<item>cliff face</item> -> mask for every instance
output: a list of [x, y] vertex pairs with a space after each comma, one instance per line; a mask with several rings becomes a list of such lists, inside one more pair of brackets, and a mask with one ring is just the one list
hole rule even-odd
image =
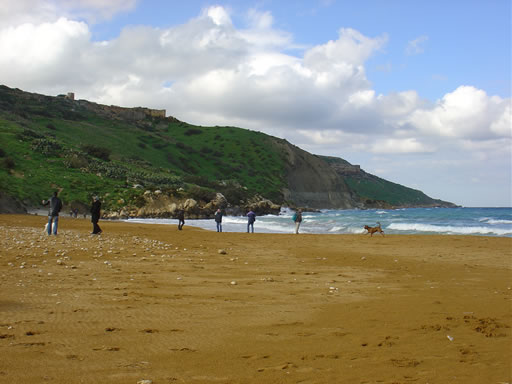
[[287, 187], [283, 189], [284, 200], [290, 202], [298, 206], [312, 208], [323, 209], [335, 208], [344, 209], [360, 207], [359, 199], [353, 193], [343, 179], [330, 165], [320, 158], [309, 153], [283, 140], [276, 140], [276, 145], [284, 158], [286, 163], [285, 170], [286, 183]]

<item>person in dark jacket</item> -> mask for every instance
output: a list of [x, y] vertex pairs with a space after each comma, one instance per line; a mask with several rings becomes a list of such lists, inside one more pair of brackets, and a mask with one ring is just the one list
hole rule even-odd
[[299, 228], [301, 224], [302, 220], [302, 211], [299, 209], [295, 214], [293, 218], [294, 221], [296, 226], [295, 229], [295, 233], [298, 234], [299, 232]]
[[254, 223], [256, 220], [256, 215], [252, 210], [247, 213], [248, 220], [247, 229], [247, 233], [249, 233], [249, 229], [251, 229], [253, 234], [254, 232]]
[[93, 200], [93, 202], [90, 210], [91, 214], [91, 221], [93, 224], [93, 230], [92, 234], [98, 234], [102, 233], [102, 231], [98, 224], [101, 214], [101, 202], [100, 202], [98, 197], [94, 195]]
[[57, 235], [58, 224], [59, 214], [62, 208], [62, 202], [57, 196], [59, 192], [55, 191], [50, 199], [41, 201], [44, 206], [50, 205], [48, 217], [47, 234], [51, 236], [52, 230], [52, 223], [53, 225], [53, 235]]
[[182, 209], [181, 208], [178, 212], [178, 229], [181, 230], [182, 230], [184, 223], [185, 225], [184, 214], [184, 210]]
[[222, 213], [220, 209], [217, 209], [216, 213], [215, 214], [215, 219], [217, 228], [217, 232], [222, 232]]

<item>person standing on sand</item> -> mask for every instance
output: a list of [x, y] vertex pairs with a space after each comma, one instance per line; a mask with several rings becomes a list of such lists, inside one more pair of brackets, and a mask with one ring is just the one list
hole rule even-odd
[[93, 224], [93, 232], [90, 234], [98, 234], [102, 233], [102, 231], [98, 224], [99, 218], [100, 220], [101, 210], [101, 202], [100, 202], [98, 197], [94, 195], [93, 200], [93, 202], [90, 210], [91, 214], [91, 221]]
[[57, 236], [58, 225], [59, 213], [62, 208], [62, 202], [57, 196], [59, 192], [55, 191], [50, 199], [42, 201], [43, 206], [50, 205], [48, 217], [47, 234], [51, 236], [52, 230], [52, 222], [53, 224], [53, 234]]
[[217, 228], [217, 232], [222, 232], [222, 213], [220, 209], [217, 209], [216, 213], [215, 214], [215, 219]]
[[247, 229], [247, 233], [249, 233], [249, 229], [251, 228], [253, 234], [254, 232], [254, 223], [256, 219], [256, 215], [251, 209], [247, 214], [248, 220]]
[[293, 216], [293, 220], [295, 223], [295, 233], [298, 234], [299, 232], [299, 228], [301, 224], [302, 220], [302, 211], [299, 209]]
[[184, 223], [185, 225], [184, 214], [184, 210], [182, 209], [181, 208], [178, 212], [178, 229], [181, 230], [182, 230]]

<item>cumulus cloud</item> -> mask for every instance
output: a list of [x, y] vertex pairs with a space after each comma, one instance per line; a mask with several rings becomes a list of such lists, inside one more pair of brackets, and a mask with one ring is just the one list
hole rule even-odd
[[52, 22], [62, 17], [73, 19], [75, 18], [84, 19], [90, 22], [95, 22], [112, 18], [116, 14], [122, 12], [131, 10], [135, 7], [137, 0], [111, 0], [107, 1], [101, 0], [2, 0], [2, 7], [0, 7], [0, 25], [5, 26], [15, 26], [26, 23], [36, 24], [46, 22]]
[[418, 128], [423, 134], [476, 140], [485, 140], [500, 137], [511, 137], [510, 99], [506, 100], [496, 96], [490, 97], [484, 91], [471, 86], [461, 86], [454, 91], [445, 95], [441, 100], [437, 101], [435, 107], [428, 109], [419, 109], [411, 113], [409, 120], [411, 124]]

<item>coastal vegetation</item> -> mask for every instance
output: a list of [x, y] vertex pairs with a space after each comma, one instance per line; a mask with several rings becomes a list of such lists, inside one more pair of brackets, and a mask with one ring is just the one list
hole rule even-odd
[[[65, 203], [88, 204], [92, 195], [101, 195], [106, 210], [118, 210], [127, 205], [141, 207], [146, 203], [142, 197], [145, 191], [156, 191], [181, 198], [189, 197], [205, 203], [215, 199], [216, 193], [222, 193], [230, 205], [241, 205], [256, 197], [268, 199], [279, 204], [308, 206], [307, 201], [294, 201], [294, 191], [290, 184], [290, 176], [296, 171], [298, 163], [290, 159], [298, 157], [299, 149], [285, 141], [262, 133], [235, 127], [211, 127], [195, 126], [173, 118], [156, 115], [146, 108], [132, 108], [109, 107], [82, 100], [75, 101], [64, 96], [49, 97], [0, 86], [0, 191], [28, 207], [33, 206], [57, 189]], [[350, 189], [351, 200], [346, 206], [372, 207], [376, 205], [433, 205], [444, 203], [432, 199], [418, 191], [394, 184], [361, 171], [357, 174], [346, 175], [338, 174], [338, 184]], [[307, 163], [318, 162], [316, 173], [332, 172], [328, 158], [316, 157], [301, 150], [300, 157]], [[339, 204], [326, 200], [319, 200], [315, 208], [327, 208]], [[338, 162], [348, 163], [341, 158]]]

